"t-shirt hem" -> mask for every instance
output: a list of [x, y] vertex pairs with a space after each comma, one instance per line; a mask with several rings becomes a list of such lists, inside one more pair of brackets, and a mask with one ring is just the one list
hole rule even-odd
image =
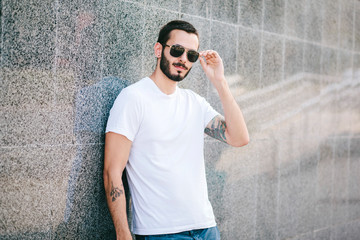
[[146, 229], [133, 228], [132, 230], [133, 234], [140, 235], [149, 235], [168, 234], [173, 234], [181, 232], [194, 230], [199, 229], [209, 228], [217, 226], [215, 221], [212, 221], [210, 222], [199, 224], [194, 224], [182, 226], [175, 227], [169, 228]]

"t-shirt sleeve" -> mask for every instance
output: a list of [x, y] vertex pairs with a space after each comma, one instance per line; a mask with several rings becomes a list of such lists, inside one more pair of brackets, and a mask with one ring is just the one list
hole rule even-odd
[[126, 88], [121, 91], [121, 92], [116, 99], [110, 112], [106, 128], [106, 132], [112, 132], [124, 135], [126, 137], [131, 141], [133, 141], [138, 131], [140, 125], [141, 119], [141, 107], [139, 99], [134, 91], [130, 91]]

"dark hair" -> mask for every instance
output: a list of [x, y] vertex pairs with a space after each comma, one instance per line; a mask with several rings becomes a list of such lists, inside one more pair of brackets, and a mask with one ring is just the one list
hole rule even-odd
[[188, 33], [192, 33], [196, 35], [199, 38], [198, 32], [197, 31], [193, 25], [185, 21], [179, 20], [173, 20], [162, 27], [159, 33], [159, 36], [157, 42], [158, 42], [163, 45], [169, 40], [171, 31], [176, 29], [185, 31]]

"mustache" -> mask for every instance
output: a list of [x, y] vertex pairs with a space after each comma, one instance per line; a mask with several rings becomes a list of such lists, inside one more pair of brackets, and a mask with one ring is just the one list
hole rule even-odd
[[189, 70], [188, 69], [184, 64], [180, 63], [175, 63], [172, 65], [177, 66], [179, 66], [184, 68], [185, 70]]

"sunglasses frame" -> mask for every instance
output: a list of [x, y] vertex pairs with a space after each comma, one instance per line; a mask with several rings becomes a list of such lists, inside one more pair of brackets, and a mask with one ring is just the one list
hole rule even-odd
[[[174, 57], [179, 57], [183, 55], [186, 52], [187, 59], [191, 62], [194, 63], [198, 60], [199, 56], [199, 52], [198, 52], [194, 50], [188, 50], [184, 47], [182, 45], [176, 44], [169, 46], [171, 45], [164, 44], [163, 46], [171, 47], [170, 48], [170, 55]], [[178, 54], [174, 54], [173, 50], [174, 51], [179, 51], [174, 49], [175, 47], [179, 47], [183, 49], [183, 50], [179, 56], [175, 56]], [[196, 58], [195, 61], [191, 61], [190, 59], [194, 59], [192, 58], [194, 57]], [[195, 55], [192, 54], [195, 53]], [[190, 58], [189, 57], [190, 54]]]

